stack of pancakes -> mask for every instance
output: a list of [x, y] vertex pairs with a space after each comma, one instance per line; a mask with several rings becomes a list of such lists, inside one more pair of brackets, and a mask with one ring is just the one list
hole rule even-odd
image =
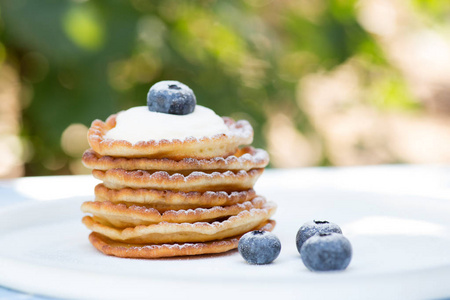
[[255, 229], [272, 230], [275, 221], [270, 220], [277, 206], [254, 193], [253, 186], [269, 161], [268, 154], [263, 150], [250, 147], [238, 148], [252, 143], [253, 131], [249, 123], [243, 120], [236, 122], [228, 118], [223, 118], [231, 133], [198, 139], [145, 141], [134, 144], [123, 140], [112, 140], [105, 137], [106, 133], [116, 125], [116, 115], [112, 115], [106, 122], [95, 120], [88, 132], [88, 138], [91, 148], [83, 154], [83, 162], [86, 167], [93, 169], [93, 176], [103, 182], [95, 187], [95, 201], [83, 202], [82, 211], [91, 215], [83, 217], [83, 222], [92, 232], [89, 237], [90, 242], [103, 253], [121, 257], [150, 258], [218, 253], [237, 248], [239, 238], [247, 232]]

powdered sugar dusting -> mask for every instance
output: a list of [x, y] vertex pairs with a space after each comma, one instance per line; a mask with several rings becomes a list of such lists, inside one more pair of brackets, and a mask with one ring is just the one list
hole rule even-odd
[[151, 173], [143, 170], [133, 171], [128, 171], [120, 169], [112, 169], [105, 172], [108, 173], [126, 173], [131, 177], [144, 178], [142, 177], [148, 178], [155, 177], [164, 178], [168, 180], [174, 181], [181, 180], [186, 182], [192, 180], [200, 178], [206, 178], [210, 179], [214, 178], [237, 177], [249, 176], [249, 175], [253, 170], [248, 171], [244, 170], [240, 170], [235, 172], [229, 170], [222, 172], [216, 172], [208, 173], [201, 171], [194, 171], [187, 175], [185, 175], [178, 173], [170, 174], [166, 171], [158, 171]]

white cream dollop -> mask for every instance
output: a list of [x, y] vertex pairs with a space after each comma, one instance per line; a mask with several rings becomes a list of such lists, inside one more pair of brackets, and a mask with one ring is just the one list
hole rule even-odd
[[183, 140], [190, 137], [198, 138], [207, 137], [211, 137], [218, 134], [229, 134], [230, 130], [225, 124], [222, 118], [216, 114], [210, 109], [196, 104], [194, 112], [186, 115], [175, 115], [148, 111], [147, 106], [134, 107], [125, 111], [119, 112], [116, 118], [116, 126], [107, 132], [105, 136], [106, 139], [120, 140], [124, 140], [134, 144], [141, 141], [145, 141], [154, 140], [158, 141], [163, 139], [170, 140], [178, 139]]

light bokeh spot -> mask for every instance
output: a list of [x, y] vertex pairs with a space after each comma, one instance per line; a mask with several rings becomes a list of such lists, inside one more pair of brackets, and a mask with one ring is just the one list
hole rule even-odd
[[63, 19], [63, 27], [67, 35], [74, 44], [83, 49], [91, 51], [100, 49], [103, 45], [105, 40], [105, 30], [98, 15], [89, 6], [72, 6]]
[[87, 134], [88, 128], [84, 125], [75, 123], [66, 128], [63, 133], [61, 139], [61, 146], [64, 152], [68, 155], [74, 157], [81, 157], [84, 151], [90, 147], [87, 141]]

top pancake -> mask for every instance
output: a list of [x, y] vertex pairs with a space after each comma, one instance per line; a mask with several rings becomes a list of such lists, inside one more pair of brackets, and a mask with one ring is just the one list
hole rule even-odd
[[241, 145], [249, 145], [253, 140], [253, 130], [250, 124], [246, 120], [235, 121], [229, 118], [224, 117], [223, 119], [226, 125], [230, 130], [231, 134], [218, 134], [211, 137], [195, 138], [191, 137], [183, 140], [176, 139], [172, 140], [155, 140], [143, 141], [133, 144], [124, 140], [114, 140], [105, 138], [106, 133], [116, 125], [116, 115], [111, 115], [104, 123], [100, 120], [95, 120], [92, 124], [88, 132], [88, 141], [91, 147], [102, 156], [131, 157], [166, 158], [180, 160], [187, 157], [200, 159], [229, 156], [236, 152], [237, 148]]
[[184, 158], [180, 160], [173, 160], [165, 158], [131, 158], [123, 157], [101, 156], [92, 149], [88, 149], [83, 155], [82, 161], [87, 168], [101, 170], [106, 170], [116, 168], [127, 170], [135, 170], [158, 171], [163, 170], [168, 172], [189, 173], [196, 171], [213, 171], [236, 170], [247, 170], [258, 168], [264, 168], [269, 163], [269, 156], [267, 152], [261, 149], [256, 149], [252, 147], [245, 147], [236, 151], [233, 155], [226, 157], [216, 157], [209, 159]]

